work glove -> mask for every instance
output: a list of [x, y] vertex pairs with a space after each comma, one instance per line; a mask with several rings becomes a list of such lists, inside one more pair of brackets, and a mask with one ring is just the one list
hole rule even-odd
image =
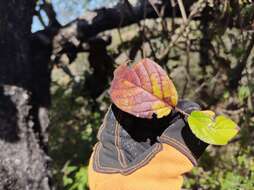
[[[95, 147], [92, 156], [90, 160], [88, 177], [90, 190], [152, 190], [178, 190], [181, 188], [183, 181], [182, 175], [191, 170], [191, 168], [197, 164], [197, 160], [201, 156], [208, 144], [205, 143], [198, 139], [191, 131], [184, 116], [174, 110], [167, 117], [148, 119], [139, 118], [122, 111], [113, 104], [112, 104], [106, 114], [102, 125], [98, 133], [98, 142]], [[187, 101], [179, 101], [177, 107], [188, 113], [200, 109], [199, 105], [195, 103]]]

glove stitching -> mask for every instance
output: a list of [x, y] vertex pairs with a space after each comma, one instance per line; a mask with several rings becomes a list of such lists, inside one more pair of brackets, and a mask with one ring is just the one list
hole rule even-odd
[[104, 121], [101, 126], [100, 125], [99, 130], [97, 134], [97, 139], [100, 140], [101, 140], [101, 135], [102, 131], [105, 127], [107, 125], [104, 125]]
[[117, 122], [115, 122], [115, 143], [118, 156], [118, 160], [121, 166], [121, 167], [126, 168], [127, 166], [127, 162], [126, 162], [124, 154], [122, 150], [120, 140], [121, 140], [120, 137], [119, 123]]
[[102, 132], [107, 125], [107, 119], [106, 119], [108, 116], [111, 109], [111, 104], [104, 118], [102, 125], [101, 125], [97, 134], [97, 139], [100, 140], [101, 140], [102, 136], [101, 137]]
[[[120, 131], [120, 127], [119, 127], [120, 125], [118, 121], [116, 119], [114, 124], [115, 130], [115, 144], [117, 152], [118, 160], [122, 168], [128, 167], [127, 166], [127, 164], [124, 153], [123, 153], [121, 145]], [[122, 117], [121, 113], [120, 115], [117, 116], [121, 119]]]
[[93, 166], [95, 171], [103, 173], [120, 173], [123, 175], [128, 175], [147, 164], [156, 154], [162, 150], [162, 144], [160, 143], [155, 144], [155, 145], [149, 154], [147, 154], [145, 158], [138, 163], [130, 167], [121, 169], [114, 168], [110, 167], [102, 166], [100, 164], [99, 158], [99, 154], [102, 144], [100, 141], [96, 146], [95, 148], [95, 152], [93, 160], [94, 160], [94, 162]]
[[186, 147], [185, 145], [179, 142], [173, 138], [169, 137], [165, 135], [162, 135], [159, 139], [168, 144], [174, 146], [174, 147], [185, 155], [186, 155], [188, 159], [192, 162], [194, 166], [197, 165], [197, 162], [195, 158], [192, 154]]
[[128, 175], [133, 172], [147, 164], [156, 154], [157, 153], [162, 150], [162, 145], [158, 143], [159, 144], [155, 144], [154, 148], [151, 151], [144, 159], [137, 164], [132, 166], [133, 167], [128, 168], [124, 173], [124, 170], [122, 174], [124, 175]]

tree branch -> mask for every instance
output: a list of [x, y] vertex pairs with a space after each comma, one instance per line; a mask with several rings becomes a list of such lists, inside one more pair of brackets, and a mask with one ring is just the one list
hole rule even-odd
[[[174, 7], [175, 1], [163, 0], [153, 0], [152, 6], [149, 0], [141, 0], [130, 10], [126, 1], [120, 1], [115, 7], [111, 8], [102, 8], [92, 11], [86, 13], [86, 15], [82, 16], [63, 26], [57, 24], [49, 26], [43, 31], [38, 32], [38, 34], [41, 36], [36, 38], [45, 40], [47, 37], [50, 42], [51, 40], [52, 52], [51, 61], [56, 64], [62, 54], [71, 54], [80, 52], [85, 50], [81, 47], [83, 47], [85, 42], [86, 44], [90, 37], [91, 38], [104, 31], [114, 29], [119, 27], [119, 26], [123, 27], [128, 26], [135, 23], [138, 23], [142, 20], [152, 18], [159, 18], [158, 13], [156, 13], [156, 10], [164, 10], [163, 18], [168, 17], [182, 17], [179, 7]], [[197, 1], [192, 0], [188, 1], [184, 1], [183, 4], [186, 13], [184, 14], [188, 15], [188, 21], [190, 18], [195, 19], [199, 17], [194, 10], [199, 8], [195, 7], [195, 5], [191, 11], [191, 6]], [[172, 40], [170, 44], [158, 59], [160, 60], [166, 56], [174, 42], [177, 41], [178, 37], [176, 37], [176, 40]], [[49, 17], [53, 22], [55, 18], [55, 14], [53, 9], [49, 8], [45, 9]], [[184, 24], [183, 31], [184, 31], [188, 24]], [[146, 13], [146, 17], [144, 17], [144, 12]], [[33, 35], [37, 36], [37, 33]]]
[[56, 13], [54, 9], [52, 4], [48, 1], [46, 0], [41, 1], [43, 2], [40, 6], [40, 10], [38, 11], [43, 10], [44, 10], [47, 15], [49, 22], [48, 26], [50, 26], [59, 27], [60, 25], [60, 24], [57, 19], [56, 17]]
[[[91, 38], [104, 31], [112, 29], [117, 28], [121, 25], [121, 27], [127, 26], [132, 24], [137, 23], [142, 20], [148, 18], [159, 18], [154, 8], [155, 5], [159, 11], [163, 5], [165, 8], [165, 12], [164, 17], [171, 17], [173, 13], [172, 7], [170, 1], [158, 0], [153, 1], [153, 7], [147, 0], [139, 1], [137, 5], [133, 6], [132, 11], [127, 7], [126, 3], [122, 2], [122, 1], [113, 8], [103, 8], [89, 12], [84, 16], [78, 18], [64, 26], [53, 26], [46, 29], [48, 31], [54, 31], [53, 38], [51, 33], [46, 32], [44, 37], [48, 36], [49, 39], [53, 39], [52, 44], [53, 49], [52, 52], [53, 55], [51, 61], [56, 62], [58, 57], [74, 48], [82, 52], [82, 44], [87, 42]], [[188, 11], [194, 0], [192, 0], [185, 3], [186, 10]], [[175, 15], [180, 16], [181, 15], [179, 10], [177, 9]], [[146, 18], [144, 18], [143, 12], [146, 11]], [[40, 31], [40, 37], [42, 32]], [[57, 33], [54, 32], [57, 30]], [[37, 35], [36, 33], [33, 35]]]
[[235, 89], [238, 87], [238, 84], [242, 77], [242, 73], [248, 62], [248, 59], [251, 54], [252, 50], [254, 46], [254, 32], [251, 36], [251, 37], [250, 41], [246, 47], [246, 49], [243, 55], [236, 66], [232, 69], [229, 72], [228, 76], [230, 77], [229, 81], [229, 85], [230, 89], [234, 90]]

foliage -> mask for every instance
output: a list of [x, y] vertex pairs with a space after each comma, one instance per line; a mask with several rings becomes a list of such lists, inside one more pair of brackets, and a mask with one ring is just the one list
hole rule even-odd
[[87, 165], [94, 143], [95, 145], [97, 131], [101, 123], [103, 113], [92, 100], [84, 99], [80, 93], [79, 88], [72, 85], [66, 85], [54, 83], [52, 86], [53, 98], [53, 102], [51, 114], [50, 147], [50, 155], [54, 161], [53, 166], [53, 174], [58, 183], [56, 184], [58, 189], [83, 190], [86, 188], [87, 182]]
[[120, 65], [114, 72], [114, 78], [111, 85], [110, 92], [111, 98], [115, 105], [124, 111], [134, 115], [137, 117], [146, 118], [152, 118], [155, 113], [157, 118], [160, 118], [166, 116], [174, 109], [182, 114], [188, 117], [188, 122], [193, 133], [200, 139], [209, 144], [220, 145], [224, 145], [236, 135], [239, 129], [235, 123], [230, 119], [222, 115], [214, 117], [215, 113], [211, 111], [193, 111], [190, 115], [177, 107], [178, 96], [174, 85], [165, 72], [158, 64], [147, 58], [146, 58], [129, 67], [125, 65]]
[[81, 167], [75, 166], [71, 166], [67, 164], [64, 168], [63, 183], [64, 187], [68, 188], [70, 190], [86, 190], [87, 188], [87, 179], [88, 181], [87, 174], [87, 167], [85, 166], [79, 166]]
[[232, 146], [239, 146], [236, 144], [228, 147], [220, 151], [223, 156], [218, 156], [216, 160], [212, 157], [214, 156], [211, 150], [202, 157], [201, 163], [202, 167], [195, 168], [189, 176], [188, 180], [185, 181], [185, 186], [187, 189], [191, 188], [196, 189], [194, 188], [200, 187], [204, 190], [208, 190], [212, 189], [217, 190], [226, 190], [230, 189], [243, 190], [252, 190], [254, 186], [254, 161], [251, 155], [254, 152], [249, 147], [241, 151], [237, 150], [238, 148]]

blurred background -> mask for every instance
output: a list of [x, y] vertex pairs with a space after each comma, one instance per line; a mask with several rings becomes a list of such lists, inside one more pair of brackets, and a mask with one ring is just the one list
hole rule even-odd
[[225, 147], [210, 146], [205, 154], [201, 158], [199, 166], [186, 176], [183, 189], [194, 190], [254, 190], [254, 184], [254, 93], [254, 4], [248, 0], [200, 0], [194, 1], [168, 0], [39, 0], [34, 5], [34, 10], [31, 14], [32, 58], [33, 65], [36, 69], [34, 76], [39, 76], [37, 86], [32, 88], [32, 92], [48, 111], [46, 115], [49, 119], [48, 129], [45, 133], [47, 137], [43, 142], [47, 148], [45, 152], [50, 158], [49, 165], [52, 170], [50, 176], [53, 185], [56, 189], [71, 190], [87, 190], [87, 166], [93, 146], [96, 142], [96, 135], [110, 102], [108, 91], [114, 70], [117, 66], [128, 61], [136, 62], [145, 57], [151, 58], [163, 67], [174, 82], [180, 98], [188, 99], [199, 103], [203, 109], [210, 109], [219, 114], [225, 114], [237, 122], [241, 129], [237, 137]]

